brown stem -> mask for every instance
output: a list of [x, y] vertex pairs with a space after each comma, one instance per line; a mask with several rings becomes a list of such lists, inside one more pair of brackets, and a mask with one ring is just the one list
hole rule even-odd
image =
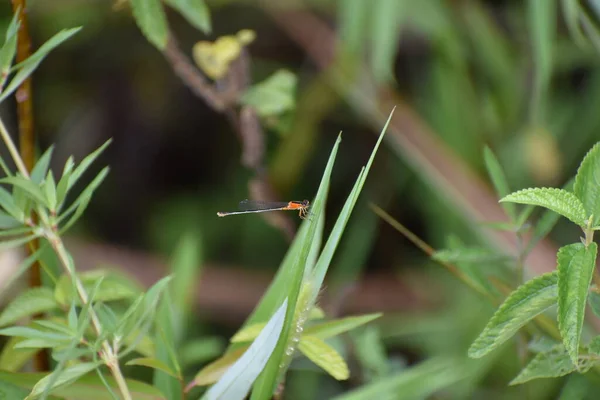
[[[26, 169], [31, 172], [35, 162], [35, 154], [34, 152], [35, 140], [32, 95], [32, 83], [30, 76], [22, 82], [15, 95], [17, 106], [20, 155]], [[20, 12], [18, 17], [20, 24], [18, 34], [16, 62], [20, 63], [29, 57], [31, 53], [31, 41], [28, 30], [27, 11], [26, 0], [12, 0], [13, 12]], [[30, 269], [29, 282], [30, 287], [39, 287], [42, 285], [41, 278], [41, 269], [39, 263], [35, 262]], [[48, 355], [46, 350], [39, 351], [34, 359], [34, 368], [39, 371], [44, 371], [49, 370]], [[39, 248], [39, 243], [37, 239], [33, 239], [26, 248], [30, 255]], [[33, 213], [31, 217], [33, 223], [37, 223], [37, 216]], [[34, 315], [35, 319], [40, 315]]]

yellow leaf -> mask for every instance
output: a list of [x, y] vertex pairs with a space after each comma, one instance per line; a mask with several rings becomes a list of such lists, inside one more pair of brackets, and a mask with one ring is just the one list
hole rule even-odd
[[349, 378], [349, 370], [347, 365], [342, 357], [337, 351], [322, 340], [316, 337], [307, 335], [301, 337], [298, 349], [309, 359], [328, 373], [337, 380], [345, 380]]
[[264, 327], [265, 327], [266, 323], [255, 323], [257, 324], [252, 324], [244, 328], [236, 333], [230, 340], [232, 343], [245, 342], [249, 342], [255, 339], [260, 333]]

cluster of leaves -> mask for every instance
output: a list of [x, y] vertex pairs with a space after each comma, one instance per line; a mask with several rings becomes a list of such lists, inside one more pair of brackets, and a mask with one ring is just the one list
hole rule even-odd
[[[575, 371], [582, 373], [600, 364], [599, 346], [600, 335], [582, 342], [582, 335], [586, 306], [589, 302], [593, 311], [598, 315], [598, 286], [600, 278], [596, 270], [597, 245], [593, 240], [594, 232], [600, 228], [600, 143], [597, 143], [587, 154], [580, 165], [571, 190], [551, 188], [532, 188], [510, 193], [500, 165], [489, 149], [485, 152], [486, 163], [496, 190], [502, 197], [501, 201], [510, 220], [509, 224], [496, 224], [497, 227], [515, 232], [521, 237], [527, 227], [526, 221], [535, 205], [549, 209], [540, 219], [533, 232], [532, 239], [522, 251], [517, 262], [518, 267], [532, 246], [550, 231], [559, 217], [563, 216], [580, 227], [584, 235], [579, 242], [563, 246], [558, 250], [556, 271], [536, 277], [524, 283], [511, 293], [499, 307], [483, 331], [470, 347], [468, 353], [470, 357], [477, 358], [483, 357], [513, 337], [520, 329], [533, 320], [545, 329], [549, 339], [545, 346], [529, 346], [536, 354], [530, 362], [510, 384], [519, 384], [538, 378], [563, 376]], [[434, 256], [438, 261], [453, 262], [483, 291], [498, 296], [499, 289], [489, 281], [489, 272], [481, 266], [499, 262], [498, 256], [484, 249], [468, 248], [459, 246], [437, 252]], [[543, 314], [557, 305], [558, 334], [554, 336]], [[515, 203], [526, 205], [519, 213]]]

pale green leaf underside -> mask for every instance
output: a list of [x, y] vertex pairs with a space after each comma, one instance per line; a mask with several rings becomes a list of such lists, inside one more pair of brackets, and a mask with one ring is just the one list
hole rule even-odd
[[574, 190], [575, 195], [580, 199], [588, 215], [593, 215], [592, 226], [596, 227], [600, 227], [600, 141], [587, 153], [579, 168], [575, 179]]
[[482, 332], [469, 348], [468, 355], [473, 358], [479, 358], [493, 350], [510, 338], [524, 325], [536, 316], [543, 312], [549, 307], [556, 303], [558, 277], [557, 272], [539, 276], [527, 282], [515, 290], [504, 302], [496, 312]]
[[565, 246], [560, 249], [557, 256], [558, 282], [558, 324], [564, 344], [573, 362], [577, 362], [580, 339], [584, 318], [588, 291], [594, 269], [597, 250], [597, 244], [592, 242], [587, 248], [581, 243], [577, 243]]
[[511, 194], [500, 200], [502, 202], [511, 202], [523, 204], [529, 204], [544, 207], [556, 212], [580, 226], [585, 226], [587, 217], [585, 209], [583, 204], [576, 195], [563, 189], [553, 188], [531, 188], [518, 191]]
[[[510, 383], [510, 385], [522, 384], [531, 380], [539, 378], [546, 378], [561, 377], [577, 370], [570, 357], [563, 345], [557, 345], [547, 352], [538, 353], [520, 373]], [[591, 368], [592, 362], [588, 359], [579, 358], [579, 371], [583, 373]]]

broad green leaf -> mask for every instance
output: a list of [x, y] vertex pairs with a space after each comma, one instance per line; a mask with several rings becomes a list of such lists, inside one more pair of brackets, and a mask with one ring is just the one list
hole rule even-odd
[[340, 354], [337, 351], [322, 340], [313, 336], [303, 335], [299, 343], [298, 348], [307, 358], [320, 367], [337, 380], [345, 380], [349, 378], [350, 372], [347, 365]]
[[57, 379], [52, 384], [50, 381], [54, 372], [48, 375], [37, 382], [33, 388], [29, 396], [32, 397], [38, 396], [45, 392], [47, 389], [48, 384], [51, 384], [50, 391], [51, 393], [54, 388], [69, 384], [75, 381], [79, 378], [99, 367], [100, 364], [95, 362], [88, 362], [67, 367], [63, 370], [61, 372]]
[[[80, 377], [72, 384], [53, 389], [53, 394], [63, 399], [107, 400], [115, 400], [115, 397], [107, 390], [106, 385], [96, 374], [89, 374]], [[167, 400], [162, 393], [157, 389], [148, 384], [131, 379], [126, 379], [126, 383], [131, 393], [134, 400]], [[12, 373], [0, 371], [0, 381], [10, 382], [22, 388], [31, 389], [38, 381], [46, 376], [46, 374], [40, 373]], [[114, 394], [119, 392], [118, 386], [112, 376], [107, 376], [105, 379]], [[49, 397], [49, 399], [55, 399], [55, 397]], [[13, 399], [11, 396], [6, 399]]]
[[[510, 383], [510, 385], [522, 384], [531, 380], [541, 378], [550, 378], [561, 377], [577, 370], [577, 368], [573, 363], [567, 351], [563, 345], [556, 345], [550, 351], [536, 354], [534, 358], [529, 363]], [[593, 366], [593, 363], [581, 357], [578, 364], [580, 368], [579, 371], [583, 373]]]
[[17, 39], [18, 30], [20, 25], [19, 16], [20, 12], [20, 8], [15, 11], [12, 19], [7, 29], [4, 43], [0, 50], [0, 93], [9, 73], [10, 67], [16, 53]]
[[572, 244], [560, 248], [557, 255], [558, 284], [558, 323], [563, 342], [573, 362], [577, 363], [580, 339], [582, 331], [588, 292], [595, 266], [597, 251], [597, 244], [593, 242], [587, 248], [581, 243]]
[[204, 0], [166, 0], [164, 2], [179, 12], [190, 24], [204, 33], [207, 34], [211, 32], [211, 24], [210, 11]]
[[586, 155], [580, 165], [576, 175], [574, 187], [574, 192], [581, 201], [586, 212], [587, 216], [593, 217], [591, 226], [600, 228], [600, 143], [598, 141]]
[[30, 175], [31, 179], [35, 184], [39, 186], [47, 175], [50, 163], [54, 148], [54, 146], [50, 146], [42, 155], [38, 160], [32, 170]]
[[359, 387], [346, 393], [332, 398], [332, 400], [361, 400], [384, 399], [423, 399], [430, 398], [433, 394], [466, 378], [468, 374], [463, 366], [465, 360], [445, 358], [433, 358], [416, 365], [402, 370], [390, 376]]
[[382, 315], [381, 313], [374, 313], [365, 315], [348, 317], [316, 324], [309, 326], [304, 330], [304, 334], [313, 336], [323, 340], [352, 330], [362, 325], [369, 323]]
[[485, 263], [501, 261], [510, 261], [510, 257], [490, 250], [486, 248], [470, 247], [458, 247], [460, 248], [455, 248], [436, 251], [431, 258], [437, 261], [449, 263]]
[[468, 355], [472, 358], [480, 358], [496, 348], [509, 339], [525, 324], [548, 308], [556, 303], [558, 290], [558, 274], [555, 272], [535, 277], [512, 292], [495, 313], [482, 332], [469, 348]]
[[144, 366], [158, 370], [159, 370], [177, 379], [182, 379], [178, 376], [177, 372], [173, 371], [170, 367], [163, 362], [155, 358], [151, 357], [143, 357], [141, 358], [136, 358], [128, 361], [125, 365], [137, 365]]
[[47, 55], [51, 51], [60, 44], [68, 39], [80, 30], [80, 28], [74, 28], [60, 31], [47, 41], [32, 55], [22, 62], [12, 67], [12, 71], [17, 71], [12, 79], [0, 96], [0, 102], [1, 102], [14, 92], [22, 83], [26, 79], [30, 76], [40, 63]]
[[241, 103], [247, 105], [252, 106], [261, 117], [266, 117], [275, 116], [294, 109], [295, 105], [295, 93], [297, 82], [296, 75], [289, 71], [283, 69], [276, 72], [265, 80], [250, 87], [240, 98]]
[[[484, 159], [487, 171], [491, 179], [497, 194], [501, 198], [510, 194], [509, 186], [503, 170], [498, 160], [490, 148], [486, 146], [484, 149]], [[514, 223], [517, 219], [517, 212], [513, 203], [508, 202], [502, 204], [503, 207], [510, 220]]]
[[500, 200], [502, 202], [510, 202], [540, 206], [547, 208], [565, 217], [580, 226], [586, 226], [587, 215], [582, 202], [572, 193], [562, 189], [550, 188], [531, 188], [515, 192], [507, 196]]
[[37, 202], [42, 205], [48, 206], [47, 200], [41, 190], [39, 186], [38, 186], [30, 180], [19, 176], [11, 176], [0, 179], [0, 183], [4, 183], [12, 185], [20, 188], [27, 194], [29, 198]]
[[53, 293], [51, 289], [44, 287], [30, 288], [22, 292], [6, 306], [0, 315], [0, 326], [4, 326], [12, 324], [25, 317], [32, 316], [36, 314], [56, 309], [60, 306], [58, 304], [54, 299]]
[[252, 385], [264, 368], [276, 347], [284, 324], [287, 307], [287, 297], [283, 303], [269, 321], [263, 330], [242, 356], [228, 369], [218, 382], [209, 389], [206, 395], [208, 400], [243, 400], [249, 392]]
[[192, 383], [187, 387], [189, 388], [196, 386], [206, 386], [218, 381], [223, 374], [228, 370], [230, 366], [234, 364], [241, 356], [247, 350], [248, 346], [244, 347], [241, 347], [226, 353], [223, 356], [206, 366], [200, 371], [196, 375]]
[[262, 330], [267, 323], [255, 323], [257, 324], [252, 324], [245, 327], [238, 331], [230, 340], [233, 343], [244, 342], [248, 342], [254, 340]]
[[160, 0], [130, 0], [131, 7], [133, 16], [138, 26], [149, 42], [162, 51], [166, 46], [168, 38], [168, 26], [166, 16], [162, 7]]

